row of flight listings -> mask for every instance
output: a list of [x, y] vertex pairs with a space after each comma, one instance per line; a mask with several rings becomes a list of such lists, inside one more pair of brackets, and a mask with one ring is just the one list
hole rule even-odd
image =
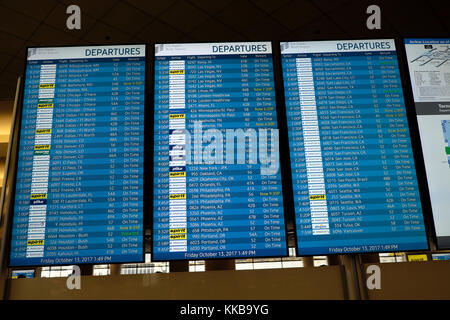
[[[334, 254], [428, 250], [428, 245], [395, 42], [391, 39], [373, 40], [288, 42], [280, 43], [283, 82], [287, 125], [278, 123], [271, 42], [155, 44], [154, 64], [153, 152], [146, 151], [153, 164], [152, 191], [152, 259], [156, 261], [287, 256], [286, 199], [293, 197], [297, 254], [301, 256]], [[139, 262], [144, 256], [144, 118], [146, 75], [146, 45], [113, 45], [28, 48], [20, 124], [19, 153], [15, 180], [9, 266], [28, 266]], [[438, 243], [441, 248], [450, 247], [450, 196], [450, 39], [405, 39], [406, 51]], [[292, 188], [283, 191], [279, 147], [279, 126], [287, 127], [290, 165]]]

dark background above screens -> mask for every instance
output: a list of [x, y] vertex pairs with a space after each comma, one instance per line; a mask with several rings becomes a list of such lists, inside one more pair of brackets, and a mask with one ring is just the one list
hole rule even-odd
[[[104, 0], [94, 1], [80, 0], [74, 1], [54, 0], [38, 2], [30, 1], [0, 1], [0, 40], [8, 44], [0, 47], [0, 98], [10, 99], [14, 97], [16, 79], [23, 71], [23, 60], [26, 46], [45, 46], [99, 44], [163, 42], [236, 41], [272, 40], [276, 41], [324, 39], [415, 37], [445, 37], [449, 35], [450, 25], [450, 3], [446, 0], [414, 1], [366, 0], [319, 0], [303, 1], [295, 0], [265, 1], [243, 0], [220, 0], [216, 1], [200, 0], [136, 1], [127, 0], [115, 1]], [[66, 9], [69, 4], [78, 4], [82, 12], [81, 30], [67, 30], [66, 25]], [[369, 30], [366, 26], [367, 17], [366, 10], [372, 3], [381, 7], [381, 30]]]

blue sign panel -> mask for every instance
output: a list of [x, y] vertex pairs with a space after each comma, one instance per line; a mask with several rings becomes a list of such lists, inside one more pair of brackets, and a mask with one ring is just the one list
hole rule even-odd
[[298, 255], [307, 255], [397, 251], [428, 248], [405, 107], [394, 40], [363, 40], [359, 41], [333, 41], [281, 42], [282, 62], [287, 115], [296, 222]]
[[278, 146], [278, 137], [271, 42], [251, 43], [222, 43], [156, 44], [155, 50], [154, 166], [153, 257], [154, 261], [169, 260], [194, 259], [239, 258], [269, 256], [285, 256], [287, 252]]
[[31, 48], [28, 52], [21, 123], [10, 259], [11, 266], [131, 262], [143, 261], [143, 142], [145, 79], [145, 45]]

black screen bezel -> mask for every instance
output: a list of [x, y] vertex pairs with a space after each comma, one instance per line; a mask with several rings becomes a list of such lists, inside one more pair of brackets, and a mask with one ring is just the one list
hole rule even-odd
[[[84, 47], [87, 45], [45, 45], [43, 46], [28, 46], [25, 48], [24, 67], [22, 82], [17, 109], [18, 124], [15, 129], [17, 132], [17, 141], [13, 142], [16, 144], [17, 148], [16, 162], [14, 164], [15, 169], [12, 176], [13, 181], [10, 200], [11, 202], [10, 210], [8, 213], [10, 221], [7, 231], [6, 239], [8, 240], [7, 261], [8, 268], [19, 268], [26, 267], [30, 268], [43, 267], [51, 267], [68, 265], [65, 263], [55, 264], [11, 265], [12, 232], [14, 227], [14, 217], [15, 197], [20, 147], [20, 141], [22, 122], [22, 116], [24, 101], [25, 84], [26, 80], [28, 60], [28, 51], [32, 48], [55, 48], [78, 47]], [[144, 119], [146, 118], [147, 96], [147, 69], [148, 45], [145, 43], [129, 43], [111, 44], [98, 44], [92, 45], [92, 47], [113, 46], [139, 45], [144, 46], [145, 52], [145, 68], [144, 91]], [[144, 178], [143, 191], [143, 209], [142, 242], [142, 256], [140, 261], [120, 262], [112, 262], [106, 263], [110, 265], [132, 263], [140, 263], [145, 262], [145, 213], [146, 209], [145, 192], [146, 188]], [[106, 262], [96, 263], [81, 262], [76, 265], [86, 265], [91, 266], [104, 264]], [[145, 163], [146, 159], [144, 150], [144, 161], [143, 177], [145, 177]], [[144, 126], [144, 145], [145, 141], [145, 124]]]
[[[363, 39], [359, 38], [352, 38], [350, 37], [345, 39], [339, 38], [331, 38], [300, 40], [288, 40], [280, 41], [279, 44], [287, 42], [304, 42], [337, 41], [353, 41], [376, 40], [393, 40], [396, 47], [395, 49], [398, 67], [400, 75], [400, 78], [403, 97], [410, 135], [410, 139], [413, 155], [418, 186], [421, 202], [422, 212], [427, 243], [427, 249], [389, 250], [366, 251], [337, 253], [335, 252], [326, 253], [322, 252], [321, 253], [299, 254], [298, 245], [299, 237], [297, 233], [297, 227], [294, 206], [294, 224], [296, 239], [295, 247], [297, 257], [320, 256], [330, 256], [360, 254], [372, 254], [396, 252], [429, 251], [430, 247], [430, 240], [428, 236], [430, 227], [425, 215], [424, 204], [427, 209], [426, 212], [428, 211], [426, 199], [424, 196], [425, 192], [421, 186], [421, 181], [424, 179], [421, 173], [419, 178], [420, 166], [420, 162], [418, 158], [420, 154], [418, 151], [419, 147], [414, 142], [412, 132], [416, 132], [413, 121], [411, 111], [409, 109], [407, 104], [409, 100], [409, 91], [404, 80], [404, 74], [401, 66], [403, 62], [399, 53], [399, 41], [398, 37], [383, 38], [375, 37], [367, 37]], [[282, 94], [283, 103], [286, 109], [284, 85], [284, 79], [282, 69], [281, 69], [283, 85], [283, 90]], [[289, 169], [291, 172], [291, 162], [289, 162]], [[294, 195], [292, 191], [292, 200], [294, 203]], [[419, 161], [419, 171], [417, 170], [418, 166], [417, 161]], [[282, 59], [282, 55], [280, 50], [280, 59]], [[282, 68], [282, 61], [280, 61], [280, 65]], [[286, 125], [285, 129], [288, 130], [286, 121]], [[291, 186], [293, 188], [292, 183]]]
[[[151, 249], [152, 253], [151, 258], [152, 262], [188, 261], [215, 260], [236, 259], [271, 258], [287, 257], [289, 255], [287, 221], [288, 216], [285, 198], [284, 180], [282, 173], [280, 174], [282, 187], [285, 231], [285, 244], [286, 251], [285, 255], [269, 256], [259, 256], [237, 257], [233, 256], [225, 257], [205, 258], [205, 257], [182, 259], [167, 259], [163, 260], [154, 258], [154, 241], [153, 206], [154, 198], [153, 200], [154, 168], [152, 167], [152, 176], [151, 180], [152, 188], [152, 199], [151, 204], [152, 208], [151, 217], [152, 224], [151, 225]], [[210, 41], [180, 42], [161, 42], [153, 43], [153, 56], [152, 72], [153, 76], [151, 81], [153, 82], [153, 92], [155, 89], [155, 69], [156, 65], [155, 52], [155, 46], [161, 44], [203, 44], [214, 43], [221, 44], [255, 42], [268, 43], [270, 42], [272, 47], [272, 51], [271, 55], [274, 78], [275, 99], [277, 115], [277, 128], [280, 129], [278, 105], [279, 97], [276, 90], [275, 75], [276, 71], [273, 41], [222, 41], [218, 42]], [[152, 96], [153, 107], [152, 124], [151, 128], [152, 134], [152, 139], [154, 139], [154, 93]], [[152, 148], [152, 164], [153, 166], [153, 156], [154, 148]], [[281, 149], [280, 152], [280, 162], [281, 158]]]

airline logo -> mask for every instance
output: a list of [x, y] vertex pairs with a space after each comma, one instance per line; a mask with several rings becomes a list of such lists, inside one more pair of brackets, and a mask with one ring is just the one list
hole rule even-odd
[[170, 234], [184, 234], [188, 231], [187, 230], [186, 228], [176, 228], [174, 229], [170, 229]]
[[326, 195], [310, 195], [309, 197], [311, 201], [318, 200], [326, 200]]
[[185, 240], [187, 239], [187, 235], [185, 234], [171, 234], [169, 238], [171, 239], [169, 240]]
[[52, 130], [50, 129], [37, 129], [35, 132], [35, 134], [51, 134]]
[[185, 114], [170, 114], [169, 117], [169, 119], [185, 119]]
[[43, 104], [38, 104], [38, 109], [42, 109], [53, 108], [54, 104], [53, 106], [53, 103], [41, 103]]
[[170, 172], [169, 175], [169, 177], [186, 177], [186, 172]]
[[34, 146], [34, 150], [50, 150], [50, 145], [48, 144], [46, 145], [36, 145]]
[[43, 83], [45, 84], [40, 84], [39, 87], [41, 89], [55, 88], [55, 84], [53, 83]]
[[47, 194], [45, 193], [42, 193], [38, 194], [31, 194], [30, 199], [34, 200], [37, 199], [47, 199]]
[[27, 242], [27, 246], [31, 246], [44, 245], [44, 240], [28, 240]]
[[185, 70], [171, 70], [170, 69], [169, 74], [174, 74], [176, 75], [181, 74], [185, 74]]
[[170, 196], [169, 194], [169, 199], [173, 200], [182, 199], [186, 199], [186, 194], [171, 194]]

